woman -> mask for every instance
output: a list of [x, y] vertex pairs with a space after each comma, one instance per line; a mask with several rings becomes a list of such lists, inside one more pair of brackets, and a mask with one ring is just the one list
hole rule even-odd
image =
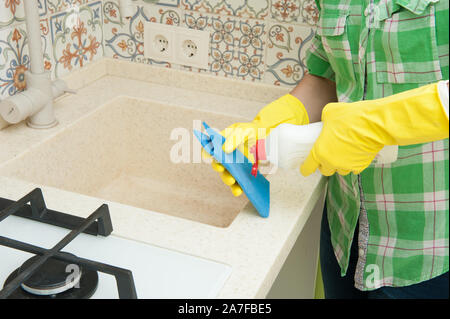
[[[251, 123], [235, 123], [225, 131], [224, 152], [230, 152], [243, 143], [264, 137], [278, 124], [287, 123], [300, 125], [323, 120], [324, 128], [300, 171], [306, 176], [319, 169], [322, 174], [329, 177], [327, 199], [322, 221], [320, 258], [326, 298], [448, 298], [448, 241], [449, 223], [448, 134], [449, 23], [448, 0], [318, 0], [320, 16], [317, 32], [305, 61], [309, 72], [291, 92], [263, 108]], [[378, 165], [371, 162], [384, 145], [399, 145], [397, 162], [387, 165]], [[231, 175], [219, 163], [213, 162], [213, 168], [218, 171], [235, 196], [239, 196], [242, 191]]]

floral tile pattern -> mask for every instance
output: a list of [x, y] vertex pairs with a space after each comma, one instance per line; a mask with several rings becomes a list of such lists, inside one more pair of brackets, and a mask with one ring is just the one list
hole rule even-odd
[[103, 6], [104, 22], [105, 48], [105, 55], [109, 57], [125, 59], [136, 62], [160, 65], [167, 67], [171, 67], [170, 63], [157, 61], [144, 58], [144, 22], [154, 22], [172, 25], [180, 25], [181, 19], [179, 12], [176, 8], [165, 8], [152, 5], [136, 6], [136, 12], [128, 21], [121, 18], [118, 12], [118, 5], [117, 1], [106, 1]]
[[10, 25], [15, 22], [24, 21], [24, 13], [22, 4], [20, 0], [0, 0], [0, 27], [4, 27]]
[[[0, 0], [0, 28], [8, 26], [14, 23], [19, 23], [25, 21], [23, 3], [24, 0]], [[38, 1], [39, 15], [43, 16], [47, 14], [47, 0], [35, 0]]]
[[[20, 25], [12, 28], [0, 30], [0, 96], [10, 96], [15, 94], [26, 88], [25, 73], [30, 67], [30, 60], [27, 43], [27, 36], [24, 25]], [[44, 65], [46, 70], [50, 70], [52, 66], [51, 59], [51, 44], [48, 35], [48, 20], [44, 18], [41, 22], [41, 30], [43, 30], [41, 37], [44, 54]]]
[[254, 18], [262, 19], [268, 15], [269, 4], [270, 0], [181, 0], [180, 6], [187, 10], [192, 10], [201, 12], [235, 16], [239, 17]]
[[[261, 81], [264, 73], [264, 61], [263, 56], [265, 41], [265, 26], [262, 20], [249, 19], [243, 20], [227, 16], [211, 15], [205, 15], [195, 12], [186, 12], [184, 22], [187, 27], [209, 31], [211, 33], [210, 46], [209, 71], [216, 75], [239, 78], [244, 80]], [[193, 69], [200, 72], [205, 70]], [[189, 71], [193, 68], [187, 68]]]
[[15, 27], [13, 28], [0, 30], [0, 96], [9, 96], [21, 91], [26, 87], [25, 78], [25, 71], [29, 69], [30, 65], [30, 58], [28, 53], [28, 49], [26, 45], [26, 33], [24, 27]]
[[238, 59], [240, 64], [237, 70], [237, 76], [244, 79], [247, 77], [254, 81], [255, 80], [261, 80], [264, 73], [264, 67], [263, 54], [265, 43], [264, 39], [265, 31], [264, 32], [265, 25], [258, 21], [251, 23], [249, 20], [240, 22], [240, 31]]
[[46, 0], [47, 2], [47, 7], [50, 14], [51, 14], [63, 11], [69, 11], [73, 8], [86, 4], [91, 0]]
[[278, 21], [283, 22], [297, 22], [300, 15], [300, 9], [301, 7], [300, 0], [271, 0], [271, 12], [272, 18]]
[[[313, 33], [312, 27], [317, 23], [318, 15], [314, 0], [179, 0], [179, 8], [168, 8], [169, 2], [160, 0], [158, 5], [149, 4], [147, 0], [136, 0], [136, 14], [129, 20], [121, 20], [117, 0], [107, 0], [103, 5], [105, 41], [105, 55], [137, 62], [161, 65], [167, 67], [176, 67], [193, 72], [210, 73], [221, 76], [253, 81], [262, 81], [276, 85], [293, 86], [303, 77], [305, 70], [303, 59]], [[201, 69], [144, 59], [143, 34], [143, 24], [147, 21], [178, 25], [200, 30], [206, 30], [211, 33], [208, 69]]]
[[54, 75], [58, 77], [67, 73], [75, 68], [81, 68], [87, 63], [103, 56], [103, 41], [102, 18], [102, 5], [101, 0], [88, 5], [73, 8], [69, 11], [55, 15], [50, 18], [50, 30], [53, 47], [53, 55], [55, 63], [54, 70]]
[[266, 58], [267, 66], [264, 82], [277, 85], [294, 86], [301, 80], [307, 70], [304, 61], [306, 52], [314, 35], [313, 29], [307, 29], [300, 26], [294, 26], [286, 24], [274, 24], [269, 27], [268, 33], [267, 56]]
[[[318, 20], [318, 12], [314, 0], [132, 0], [136, 8], [135, 14], [130, 20], [121, 19], [117, 0], [37, 0], [41, 19], [40, 25], [45, 69], [51, 70], [53, 79], [104, 56], [210, 74], [251, 81], [263, 81], [274, 85], [293, 86], [301, 79], [305, 72], [304, 57]], [[211, 33], [208, 69], [197, 69], [144, 58], [143, 37], [144, 21], [184, 26], [188, 28], [207, 30]], [[12, 95], [24, 89], [26, 85], [24, 73], [30, 66], [23, 4], [25, 0], [0, 0], [0, 96]]]
[[319, 16], [319, 12], [315, 3], [315, 0], [303, 0], [302, 3], [302, 11], [301, 9], [302, 14], [303, 22], [308, 24], [312, 26], [314, 26], [317, 24]]
[[208, 26], [211, 33], [210, 50], [210, 71], [217, 75], [229, 76], [234, 77], [239, 66], [237, 58], [236, 42], [239, 37], [239, 26], [236, 20], [229, 18], [221, 18], [218, 16], [210, 16], [210, 23]]
[[49, 0], [37, 0], [38, 4], [39, 12], [40, 16], [44, 16], [48, 13], [47, 2]]
[[[48, 18], [44, 18], [46, 19], [41, 19], [40, 24], [41, 36], [43, 53], [44, 65], [45, 70], [50, 71], [52, 71], [55, 63], [54, 62], [52, 50], [52, 43], [50, 31], [49, 20]], [[55, 77], [53, 73], [51, 74], [52, 78], [56, 78]]]
[[272, 19], [273, 19], [279, 22], [288, 23], [303, 23], [308, 24], [312, 26], [316, 25], [318, 18], [318, 11], [314, 0], [271, 0], [271, 4], [270, 9]]
[[[7, 96], [16, 94], [26, 88], [25, 72], [30, 68], [30, 60], [28, 50], [28, 43], [24, 18], [24, 0], [0, 0], [0, 96]], [[58, 41], [62, 40], [59, 34], [62, 31], [57, 31], [57, 26], [63, 28], [62, 24], [58, 25], [57, 21], [67, 14], [70, 18], [64, 18], [66, 26], [76, 23], [78, 15], [82, 18], [84, 9], [79, 8], [77, 3], [86, 3], [90, 0], [59, 0], [35, 0], [38, 4], [39, 12], [41, 16], [40, 26], [44, 66], [46, 70], [51, 71], [52, 78], [65, 73], [60, 70], [65, 68], [60, 65], [63, 60], [53, 57], [58, 54]], [[83, 49], [85, 57], [72, 65], [81, 67], [91, 60], [103, 56], [101, 30], [100, 37], [89, 46], [86, 42], [82, 43], [79, 50], [75, 49], [63, 51], [61, 48], [60, 56], [68, 56], [72, 55], [72, 62], [83, 55]], [[66, 5], [70, 3], [74, 6], [65, 13], [60, 13], [51, 17], [53, 9], [53, 5], [58, 4], [62, 6], [64, 1]], [[81, 28], [77, 31], [90, 40], [90, 35], [84, 35], [85, 31], [91, 33], [94, 28], [90, 27], [89, 29]], [[80, 18], [80, 26], [87, 22]], [[101, 2], [97, 0], [97, 7], [100, 8]], [[75, 42], [79, 43], [79, 39], [72, 39], [74, 44]], [[92, 52], [95, 56], [91, 58], [89, 54]], [[94, 3], [91, 8], [95, 11]], [[56, 65], [58, 69], [57, 74], [55, 69]], [[69, 38], [73, 35], [69, 33]], [[70, 69], [68, 64], [65, 66]], [[94, 22], [93, 26], [98, 23]], [[101, 28], [101, 24], [97, 28]]]
[[[0, 30], [0, 96], [10, 96], [25, 89], [26, 88], [25, 73], [30, 67], [30, 59], [28, 50], [26, 29], [24, 24], [10, 28], [4, 28]], [[41, 27], [42, 33], [41, 35], [42, 45], [44, 52], [44, 65], [46, 70], [50, 70], [52, 65], [51, 60], [51, 44], [48, 35], [48, 19], [41, 19]]]

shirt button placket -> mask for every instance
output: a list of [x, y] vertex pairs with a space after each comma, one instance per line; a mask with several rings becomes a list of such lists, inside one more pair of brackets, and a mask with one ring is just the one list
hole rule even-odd
[[[373, 5], [372, 1], [369, 1], [369, 3], [365, 9], [364, 12], [364, 16], [366, 17], [365, 22], [365, 29], [362, 33], [362, 35], [361, 39], [363, 39], [363, 37], [367, 37], [368, 32], [369, 32], [373, 18]], [[365, 53], [367, 42], [368, 39], [366, 38], [362, 44], [360, 41], [360, 46], [358, 54], [359, 56], [359, 61], [361, 65], [365, 60]]]
[[[358, 53], [358, 57], [360, 74], [364, 79], [365, 84], [366, 71], [366, 59], [365, 54], [366, 56], [366, 50], [368, 43], [369, 39], [368, 39], [370, 31], [374, 18], [374, 5], [372, 0], [369, 0], [367, 6], [364, 11], [364, 16], [366, 17], [364, 20], [365, 24], [365, 28], [363, 29], [361, 33]], [[365, 92], [364, 95], [365, 97]]]

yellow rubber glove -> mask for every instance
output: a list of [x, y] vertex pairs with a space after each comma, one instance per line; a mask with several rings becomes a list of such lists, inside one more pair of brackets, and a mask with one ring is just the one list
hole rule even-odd
[[271, 130], [281, 124], [286, 123], [298, 125], [308, 124], [309, 120], [307, 112], [300, 100], [290, 94], [287, 94], [265, 106], [257, 115], [252, 122], [240, 123], [235, 123], [224, 130], [226, 140], [223, 146], [223, 150], [227, 153], [233, 152], [237, 147], [249, 141], [255, 142], [256, 140], [264, 138], [269, 135]]
[[[252, 156], [249, 151], [249, 144], [254, 144], [257, 139], [265, 138], [270, 132], [274, 128], [282, 123], [286, 123], [299, 125], [308, 124], [309, 120], [307, 112], [303, 104], [295, 97], [289, 94], [287, 94], [272, 102], [266, 106], [260, 111], [252, 122], [242, 123], [235, 123], [220, 133], [227, 139], [223, 146], [223, 150], [227, 153], [233, 152], [236, 148], [241, 147], [246, 144], [242, 151], [249, 160], [253, 162]], [[221, 174], [222, 181], [229, 186], [234, 196], [240, 196], [243, 192], [241, 188], [229, 172], [219, 163], [213, 160], [212, 165], [213, 169]], [[203, 157], [209, 158], [211, 156], [202, 150]]]
[[307, 176], [313, 173], [317, 168], [324, 176], [330, 176], [336, 172], [344, 176], [351, 172], [358, 174], [368, 167], [379, 151], [386, 145], [408, 145], [429, 142], [449, 138], [449, 121], [439, 96], [437, 83], [436, 83], [383, 98], [351, 103], [329, 103], [322, 112], [323, 129], [307, 158], [300, 168], [302, 175]]

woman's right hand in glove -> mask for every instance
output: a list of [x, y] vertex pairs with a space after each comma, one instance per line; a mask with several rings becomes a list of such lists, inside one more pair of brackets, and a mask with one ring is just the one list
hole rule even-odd
[[[221, 133], [226, 139], [223, 147], [224, 152], [229, 153], [233, 152], [238, 147], [248, 159], [253, 163], [254, 159], [248, 150], [255, 144], [257, 140], [267, 137], [272, 129], [281, 124], [286, 123], [298, 125], [309, 124], [308, 114], [303, 104], [297, 98], [290, 94], [286, 94], [263, 108], [258, 114], [252, 122], [236, 123], [223, 130]], [[222, 180], [230, 189], [233, 195], [237, 197], [243, 193], [242, 189], [230, 173], [225, 168], [225, 167], [213, 159], [212, 162], [212, 168], [221, 175]], [[212, 157], [203, 150], [202, 155], [206, 158]]]

